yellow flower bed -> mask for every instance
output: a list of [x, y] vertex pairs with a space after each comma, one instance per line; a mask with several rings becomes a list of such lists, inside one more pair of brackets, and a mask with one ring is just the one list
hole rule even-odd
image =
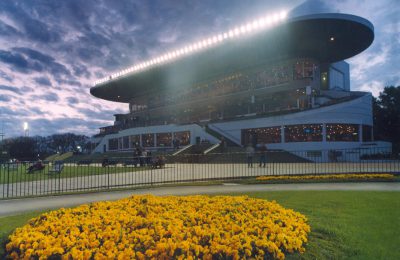
[[100, 202], [81, 206], [71, 209], [62, 209], [43, 214], [29, 221], [27, 225], [17, 229], [9, 237], [10, 241], [6, 246], [7, 257], [15, 259], [47, 258], [78, 259], [181, 259], [260, 258], [271, 258], [284, 259], [286, 252], [304, 252], [310, 227], [305, 216], [290, 209], [286, 209], [275, 202], [241, 196], [194, 196], [178, 197], [174, 196], [162, 197], [144, 195], [131, 197], [114, 202]]
[[263, 180], [261, 181], [270, 180], [313, 180], [334, 179], [339, 179], [343, 180], [348, 179], [393, 179], [395, 176], [392, 174], [325, 174], [323, 175], [300, 175], [290, 176], [286, 175], [284, 176], [260, 176], [255, 179], [259, 180]]

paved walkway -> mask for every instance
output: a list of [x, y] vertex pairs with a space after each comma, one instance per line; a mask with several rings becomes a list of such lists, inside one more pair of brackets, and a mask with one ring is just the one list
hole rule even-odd
[[107, 200], [115, 200], [137, 194], [174, 195], [207, 194], [241, 192], [275, 191], [300, 190], [317, 190], [370, 191], [395, 191], [400, 192], [400, 182], [380, 182], [376, 183], [318, 183], [296, 184], [263, 184], [241, 185], [226, 183], [222, 185], [196, 186], [155, 187], [155, 188], [104, 192], [46, 197], [19, 199], [5, 200], [0, 200], [0, 216], [5, 216], [16, 215], [25, 212], [52, 209], [63, 207], [70, 207], [91, 202]]

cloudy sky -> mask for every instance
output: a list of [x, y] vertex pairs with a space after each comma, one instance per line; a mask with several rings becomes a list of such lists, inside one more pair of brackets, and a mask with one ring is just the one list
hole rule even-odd
[[375, 42], [361, 54], [348, 60], [351, 67], [351, 84], [353, 90], [371, 91], [376, 96], [385, 85], [400, 85], [400, 18], [400, 3], [396, 0], [346, 1], [313, 0], [309, 1], [240, 0], [77, 0], [0, 0], [0, 132], [4, 131], [6, 137], [23, 135], [22, 125], [25, 120], [30, 126], [30, 135], [46, 135], [62, 132], [71, 132], [88, 135], [95, 134], [100, 126], [112, 124], [113, 114], [128, 112], [128, 105], [99, 100], [88, 93], [93, 81], [131, 65], [174, 49], [216, 33], [221, 32], [266, 14], [284, 9], [289, 11], [294, 9], [300, 12], [338, 12], [359, 15], [371, 21], [375, 27]]

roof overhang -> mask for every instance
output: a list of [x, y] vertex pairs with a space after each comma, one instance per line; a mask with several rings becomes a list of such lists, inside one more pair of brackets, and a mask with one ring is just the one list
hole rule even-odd
[[91, 88], [90, 93], [96, 97], [111, 101], [122, 102], [128, 102], [133, 99], [146, 95], [156, 90], [177, 90], [181, 87], [204, 81], [224, 74], [262, 65], [278, 60], [304, 57], [313, 58], [321, 62], [328, 63], [343, 60], [354, 56], [360, 53], [370, 46], [374, 38], [374, 27], [367, 19], [352, 15], [336, 14], [319, 14], [290, 18], [286, 22], [267, 31], [246, 35], [240, 39], [234, 39], [224, 44], [218, 45], [204, 50], [149, 69], [141, 72], [110, 80]]

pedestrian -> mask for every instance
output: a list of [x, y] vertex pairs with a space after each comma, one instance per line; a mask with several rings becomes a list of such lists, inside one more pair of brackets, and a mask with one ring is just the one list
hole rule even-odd
[[264, 168], [266, 165], [266, 160], [267, 146], [263, 143], [262, 142], [259, 148], [260, 157], [259, 160], [259, 167], [261, 167], [263, 165]]
[[253, 167], [253, 159], [255, 150], [253, 146], [249, 143], [246, 148], [246, 152], [247, 160], [248, 167]]
[[224, 137], [221, 137], [220, 144], [220, 152], [223, 153], [224, 153], [226, 146], [226, 142]]

